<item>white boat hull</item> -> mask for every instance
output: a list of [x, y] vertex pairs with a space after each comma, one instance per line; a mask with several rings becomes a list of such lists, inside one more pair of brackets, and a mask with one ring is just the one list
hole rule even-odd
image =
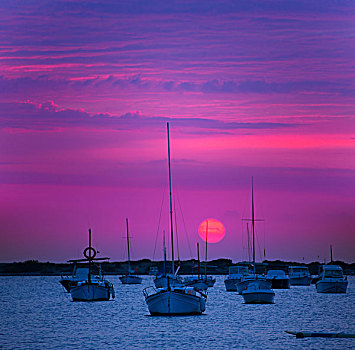
[[243, 290], [242, 295], [246, 304], [272, 304], [274, 303], [274, 299], [275, 293], [271, 290], [264, 290], [261, 289], [256, 291]]
[[142, 278], [138, 276], [132, 275], [124, 275], [119, 278], [122, 284], [141, 284], [142, 282]]
[[92, 284], [81, 284], [70, 289], [71, 296], [73, 301], [103, 301], [110, 300], [111, 291], [111, 287], [106, 285]]
[[172, 290], [163, 290], [165, 291], [160, 291], [155, 294], [150, 295], [146, 297], [146, 301], [149, 311], [151, 315], [190, 315], [201, 314], [205, 309], [205, 305], [206, 301], [204, 297], [199, 297], [201, 296], [187, 294], [183, 292]]
[[347, 288], [348, 284], [347, 280], [330, 281], [320, 280], [316, 283], [316, 289], [318, 293], [346, 293]]

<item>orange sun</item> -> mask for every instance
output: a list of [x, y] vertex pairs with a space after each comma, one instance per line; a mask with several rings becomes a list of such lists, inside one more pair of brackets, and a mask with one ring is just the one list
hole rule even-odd
[[207, 231], [207, 242], [210, 243], [216, 243], [220, 241], [224, 238], [225, 233], [225, 229], [224, 226], [219, 220], [211, 218], [208, 218], [201, 222], [198, 229], [199, 236], [206, 242], [206, 229]]

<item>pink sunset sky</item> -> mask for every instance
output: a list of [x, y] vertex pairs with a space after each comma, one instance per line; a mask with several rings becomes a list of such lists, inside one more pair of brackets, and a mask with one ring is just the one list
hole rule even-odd
[[251, 216], [251, 176], [254, 180], [256, 217], [265, 220], [256, 224], [258, 261], [279, 259], [304, 262], [329, 260], [329, 244], [333, 245], [334, 258], [350, 262], [355, 261], [355, 125], [354, 121], [355, 73], [355, 5], [353, 1], [170, 1], [116, 0], [58, 1], [54, 0], [26, 1], [15, 0], [0, 2], [0, 262], [31, 260], [59, 262], [80, 257], [87, 244], [88, 228], [92, 228], [94, 247], [114, 261], [127, 259], [125, 240], [125, 218], [129, 219], [132, 242], [132, 259], [162, 259], [162, 231], [169, 232], [168, 183], [166, 121], [170, 124], [173, 187], [180, 259], [196, 258], [196, 242], [204, 243], [198, 235], [199, 224], [208, 217], [218, 219], [225, 226], [225, 236], [220, 242], [209, 245], [208, 259], [228, 258], [234, 261], [247, 260], [246, 218]]

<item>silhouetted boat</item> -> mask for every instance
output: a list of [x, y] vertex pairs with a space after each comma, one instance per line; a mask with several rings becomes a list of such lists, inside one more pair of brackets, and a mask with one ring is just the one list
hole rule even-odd
[[130, 255], [129, 235], [128, 217], [127, 219], [126, 217], [127, 239], [127, 243], [128, 261], [128, 265], [127, 274], [122, 276], [119, 278], [122, 284], [141, 284], [142, 282], [142, 278], [136, 275], [131, 274]]
[[200, 291], [196, 291], [193, 287], [177, 286], [174, 283], [174, 279], [176, 275], [174, 266], [173, 221], [171, 182], [170, 150], [169, 127], [169, 123], [167, 123], [168, 149], [169, 180], [170, 200], [170, 222], [172, 267], [171, 265], [173, 279], [170, 279], [169, 276], [166, 276], [167, 287], [155, 289], [154, 287], [145, 288], [143, 292], [149, 311], [151, 315], [186, 315], [201, 314], [205, 309], [206, 300], [207, 296]]

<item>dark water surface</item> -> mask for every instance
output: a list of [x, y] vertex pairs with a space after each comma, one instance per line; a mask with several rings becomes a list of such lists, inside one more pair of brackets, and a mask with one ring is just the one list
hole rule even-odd
[[355, 277], [350, 277], [347, 294], [317, 294], [313, 285], [309, 287], [293, 287], [288, 290], [275, 290], [275, 305], [245, 305], [241, 296], [225, 290], [222, 276], [217, 277], [215, 287], [209, 289], [206, 311], [202, 316], [168, 317], [150, 317], [142, 293], [143, 288], [152, 284], [152, 277], [145, 276], [142, 285], [122, 285], [116, 276], [108, 276], [109, 280], [114, 283], [116, 294], [115, 301], [87, 303], [72, 302], [59, 283], [59, 277], [17, 277], [0, 276], [0, 349], [7, 349], [318, 349], [355, 349], [355, 339], [340, 339], [312, 338], [298, 339], [283, 332], [287, 330], [316, 332], [340, 332], [355, 333]]

